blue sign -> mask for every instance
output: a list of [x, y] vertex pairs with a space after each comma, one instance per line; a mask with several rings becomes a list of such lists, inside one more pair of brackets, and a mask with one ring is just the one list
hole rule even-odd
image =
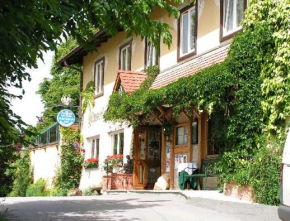
[[67, 109], [64, 109], [60, 111], [57, 116], [57, 121], [61, 126], [65, 127], [69, 127], [74, 124], [75, 120], [75, 116], [73, 112], [72, 111]]

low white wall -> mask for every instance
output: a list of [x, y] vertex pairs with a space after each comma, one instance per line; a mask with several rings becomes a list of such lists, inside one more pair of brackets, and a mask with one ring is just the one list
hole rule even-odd
[[84, 169], [82, 170], [82, 174], [80, 182], [80, 184], [79, 188], [82, 190], [84, 190], [88, 188], [96, 188], [101, 189], [102, 187], [102, 179], [103, 175], [101, 170], [96, 168], [91, 168], [89, 169]]
[[33, 175], [34, 181], [35, 183], [38, 179], [42, 178], [47, 181], [48, 188], [51, 188], [53, 180], [60, 165], [60, 147], [58, 147], [58, 143], [53, 145], [48, 145], [44, 147], [31, 150], [30, 153], [31, 164], [33, 171]]

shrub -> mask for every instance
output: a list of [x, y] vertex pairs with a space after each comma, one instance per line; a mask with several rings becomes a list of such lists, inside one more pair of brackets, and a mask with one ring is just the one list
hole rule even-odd
[[278, 148], [271, 145], [261, 147], [261, 148], [258, 152], [253, 163], [250, 168], [249, 174], [251, 178], [250, 179], [250, 184], [253, 190], [254, 200], [257, 202], [270, 205], [280, 205], [280, 168], [282, 160], [282, 151]]
[[93, 189], [90, 187], [86, 188], [84, 191], [83, 189], [82, 195], [85, 196], [92, 196], [93, 194]]
[[6, 171], [6, 174], [9, 175], [11, 174], [13, 177], [14, 178], [12, 190], [9, 196], [14, 197], [20, 196], [24, 196], [26, 195], [26, 191], [28, 187], [31, 183], [30, 164], [30, 159], [28, 154], [22, 158], [18, 159], [14, 164], [13, 162], [10, 166], [10, 169]]
[[54, 187], [50, 189], [47, 194], [49, 196], [67, 196], [68, 191], [67, 189], [63, 189], [55, 187]]
[[40, 179], [38, 180], [33, 184], [29, 185], [27, 189], [26, 194], [27, 197], [38, 196], [46, 196], [47, 192], [46, 191], [46, 181], [44, 179]]

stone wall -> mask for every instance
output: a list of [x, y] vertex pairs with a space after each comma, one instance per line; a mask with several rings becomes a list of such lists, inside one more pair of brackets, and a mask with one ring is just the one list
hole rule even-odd
[[253, 202], [253, 198], [251, 190], [249, 185], [241, 186], [239, 186], [234, 183], [229, 183], [231, 184], [224, 184], [224, 190], [223, 188], [224, 195], [229, 196], [231, 196], [237, 198], [241, 200], [244, 200]]
[[103, 189], [102, 187], [103, 192], [107, 191], [108, 190], [132, 190], [133, 188], [133, 178], [132, 174], [120, 174], [114, 173], [112, 174], [107, 176], [103, 176]]

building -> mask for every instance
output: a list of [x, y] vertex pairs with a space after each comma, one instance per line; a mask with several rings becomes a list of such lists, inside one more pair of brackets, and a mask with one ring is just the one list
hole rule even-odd
[[[82, 80], [84, 89], [89, 81], [94, 81], [95, 87], [95, 106], [91, 110], [87, 110], [83, 117], [81, 130], [84, 138], [85, 158], [98, 158], [101, 163], [110, 155], [123, 154], [125, 161], [125, 155], [134, 155], [133, 189], [152, 189], [157, 179], [161, 174], [168, 173], [170, 177], [170, 189], [178, 188], [177, 179], [177, 171], [179, 162], [195, 162], [199, 168], [202, 160], [218, 158], [219, 146], [208, 142], [210, 134], [211, 123], [206, 112], [201, 113], [193, 109], [190, 115], [182, 111], [178, 117], [173, 117], [171, 107], [165, 105], [158, 107], [158, 113], [154, 113], [156, 119], [148, 124], [141, 121], [138, 127], [134, 129], [125, 124], [116, 124], [103, 121], [103, 115], [107, 108], [109, 98], [113, 91], [122, 90], [129, 92], [136, 90], [144, 80], [144, 74], [142, 70], [151, 65], [159, 65], [160, 72], [150, 89], [155, 89], [163, 87], [181, 78], [192, 75], [205, 68], [221, 62], [226, 58], [232, 38], [241, 29], [239, 25], [243, 17], [247, 4], [247, 0], [198, 0], [195, 5], [185, 3], [177, 6], [180, 11], [180, 18], [168, 17], [167, 11], [156, 9], [152, 15], [153, 19], [169, 24], [172, 28], [171, 32], [173, 45], [169, 48], [161, 44], [160, 49], [156, 49], [151, 43], [136, 36], [126, 38], [126, 34], [121, 31], [113, 38], [102, 31], [96, 32], [95, 39], [92, 43], [98, 46], [98, 51], [90, 53], [80, 46], [76, 48], [58, 62], [64, 66], [80, 62], [83, 66]], [[175, 125], [170, 136], [165, 136], [161, 128], [162, 123], [158, 116], [162, 116], [169, 121], [174, 121]]]

